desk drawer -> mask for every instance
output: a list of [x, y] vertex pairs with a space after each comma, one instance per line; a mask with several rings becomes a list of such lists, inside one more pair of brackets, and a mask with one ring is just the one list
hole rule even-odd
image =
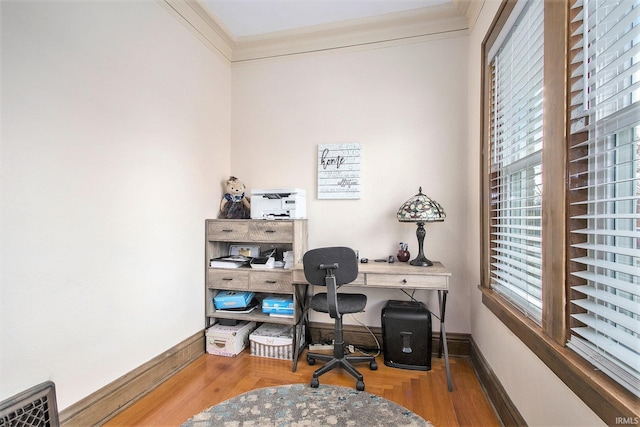
[[366, 283], [366, 274], [361, 272], [360, 272], [354, 281], [353, 281], [348, 285], [359, 286], [364, 286]]
[[[292, 281], [293, 283], [302, 284], [307, 283], [305, 275], [303, 269], [294, 269], [292, 273], [293, 280]], [[348, 285], [357, 286], [364, 286], [366, 283], [366, 277], [365, 273], [359, 273], [355, 280], [344, 286], [350, 286]]]
[[207, 269], [207, 287], [209, 288], [245, 290], [249, 290], [249, 270], [244, 270], [240, 271], [236, 269], [223, 270], [215, 269]]
[[259, 272], [253, 271], [249, 277], [249, 289], [258, 292], [268, 292], [292, 294], [293, 290], [291, 272], [287, 271], [275, 272]]
[[421, 275], [409, 274], [405, 275], [401, 274], [366, 274], [366, 285], [373, 287], [405, 287], [410, 289], [414, 288], [437, 289], [448, 289], [448, 276], [442, 276]]

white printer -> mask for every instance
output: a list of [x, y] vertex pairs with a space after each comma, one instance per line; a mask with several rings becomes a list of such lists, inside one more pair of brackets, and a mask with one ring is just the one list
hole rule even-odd
[[295, 219], [306, 218], [306, 194], [305, 190], [299, 189], [256, 189], [251, 191], [251, 219]]

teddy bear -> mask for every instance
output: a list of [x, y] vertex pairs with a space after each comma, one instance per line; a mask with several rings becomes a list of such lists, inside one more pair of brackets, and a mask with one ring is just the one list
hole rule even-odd
[[228, 219], [246, 219], [250, 218], [250, 200], [245, 195], [245, 187], [244, 183], [234, 176], [230, 176], [226, 183], [225, 195], [221, 201], [219, 218]]

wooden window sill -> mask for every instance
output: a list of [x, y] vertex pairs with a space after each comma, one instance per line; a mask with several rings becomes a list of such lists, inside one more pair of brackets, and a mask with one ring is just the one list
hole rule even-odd
[[479, 287], [482, 293], [482, 303], [501, 321], [537, 356], [588, 406], [608, 425], [614, 425], [625, 423], [637, 424], [640, 411], [640, 401], [631, 393], [616, 383], [568, 348], [559, 345], [544, 333], [541, 328], [507, 303], [503, 298], [494, 291], [490, 289]]

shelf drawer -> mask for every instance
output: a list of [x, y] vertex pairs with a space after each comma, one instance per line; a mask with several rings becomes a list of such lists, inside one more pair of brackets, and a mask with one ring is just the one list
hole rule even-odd
[[291, 272], [287, 271], [277, 272], [256, 272], [251, 273], [249, 277], [249, 289], [253, 291], [293, 294], [293, 290]]
[[249, 271], [244, 269], [231, 269], [227, 270], [213, 269], [207, 269], [207, 287], [210, 288], [226, 289], [249, 290]]
[[252, 241], [263, 242], [291, 242], [293, 238], [293, 222], [289, 221], [275, 221], [259, 220], [257, 221], [252, 221], [249, 225], [249, 233]]
[[207, 221], [207, 239], [214, 241], [236, 241], [241, 242], [249, 240], [249, 224], [247, 221], [237, 220], [219, 220], [215, 221]]

